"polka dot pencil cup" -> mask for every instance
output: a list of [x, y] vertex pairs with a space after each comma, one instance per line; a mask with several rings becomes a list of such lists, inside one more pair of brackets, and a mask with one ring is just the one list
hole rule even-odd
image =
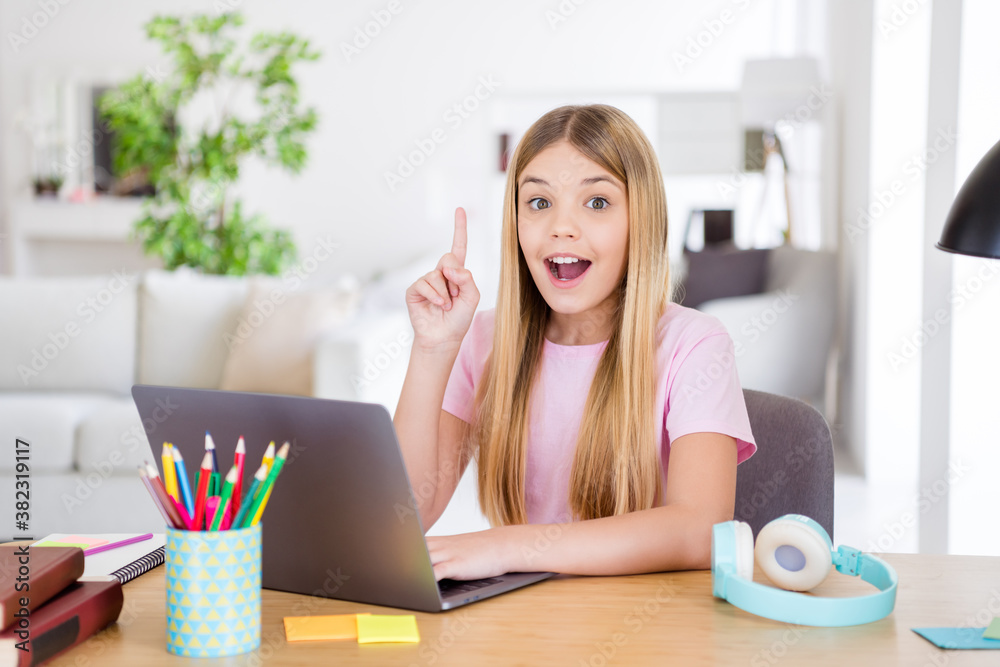
[[261, 549], [261, 523], [247, 528], [222, 531], [191, 531], [168, 528], [165, 552], [166, 578], [166, 632], [167, 650], [171, 653], [188, 657], [221, 657], [244, 653], [258, 648], [260, 643]]

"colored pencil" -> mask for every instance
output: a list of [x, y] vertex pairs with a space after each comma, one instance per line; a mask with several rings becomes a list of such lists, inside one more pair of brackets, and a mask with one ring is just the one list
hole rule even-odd
[[193, 526], [193, 517], [187, 513], [187, 511], [183, 503], [176, 499], [172, 499], [174, 504], [184, 523], [186, 529], [191, 530]]
[[220, 498], [219, 496], [211, 496], [206, 499], [206, 531], [217, 514]]
[[84, 556], [94, 554], [147, 540], [152, 539], [152, 533], [145, 533], [147, 534], [140, 535], [114, 542], [92, 547], [84, 550]]
[[157, 509], [161, 514], [164, 520], [165, 524], [170, 525], [176, 528], [176, 526], [163, 505], [150, 480], [147, 472], [144, 466], [139, 465], [138, 469], [141, 480], [149, 493]]
[[218, 473], [219, 471], [216, 448], [213, 440], [208, 431], [206, 431], [205, 438], [205, 448], [206, 452], [210, 452], [212, 457], [212, 473]]
[[214, 531], [219, 530], [223, 523], [223, 518], [228, 512], [228, 505], [232, 499], [237, 470], [235, 464], [227, 474], [223, 485], [218, 508], [212, 521], [209, 530]]
[[268, 476], [263, 486], [258, 491], [259, 501], [255, 499], [255, 506], [252, 511], [252, 519], [246, 521], [242, 527], [250, 527], [258, 523], [265, 508], [276, 479], [280, 473], [287, 458], [291, 443], [285, 442], [279, 450], [273, 466], [269, 469]]
[[203, 458], [201, 466], [194, 514], [193, 519], [192, 529], [200, 531], [204, 529], [205, 513], [205, 503], [209, 495], [209, 487], [211, 460], [211, 456], [207, 451]]
[[175, 463], [177, 479], [183, 501], [189, 515], [193, 517], [195, 513], [195, 504], [187, 474], [183, 457], [177, 448], [171, 446], [171, 452]]
[[156, 467], [144, 461], [146, 471], [155, 493], [169, 516], [170, 522], [174, 528], [183, 529], [185, 526], [184, 522], [166, 491]]
[[163, 479], [168, 495], [175, 500], [180, 499], [176, 470], [171, 449], [172, 449], [171, 443], [164, 442], [162, 449], [161, 459], [163, 467]]
[[262, 459], [262, 464], [267, 466], [269, 472], [274, 462], [275, 456], [275, 444], [272, 440], [266, 449]]
[[221, 490], [220, 477], [219, 473], [215, 472], [211, 472], [209, 476], [209, 496], [217, 496], [221, 495]]
[[241, 502], [245, 460], [245, 442], [243, 436], [240, 436], [236, 448], [234, 458], [234, 464], [237, 469], [237, 473], [233, 491], [232, 499], [230, 503], [230, 518], [234, 519], [238, 511]]
[[258, 469], [254, 475], [253, 481], [243, 499], [236, 516], [233, 520], [232, 526], [235, 530], [241, 528], [244, 521], [251, 508], [254, 499], [256, 495], [267, 476], [268, 470], [267, 466], [263, 464]]

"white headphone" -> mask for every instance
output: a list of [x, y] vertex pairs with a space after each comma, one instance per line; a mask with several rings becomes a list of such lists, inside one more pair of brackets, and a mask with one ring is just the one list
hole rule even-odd
[[[790, 623], [820, 626], [847, 626], [875, 621], [889, 614], [894, 607], [898, 579], [894, 570], [881, 559], [844, 545], [834, 549], [829, 536], [820, 524], [803, 515], [789, 514], [773, 520], [760, 530], [755, 547], [751, 527], [744, 522], [732, 521], [717, 524], [713, 527], [712, 554], [713, 594], [751, 613]], [[826, 579], [832, 567], [843, 573], [859, 577], [880, 589], [878, 593], [850, 598], [829, 598], [799, 595], [790, 591], [806, 591], [816, 587]], [[755, 557], [767, 577], [782, 590], [752, 582]]]

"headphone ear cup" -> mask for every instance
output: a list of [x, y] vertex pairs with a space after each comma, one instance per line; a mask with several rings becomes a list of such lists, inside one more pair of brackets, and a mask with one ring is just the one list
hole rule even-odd
[[763, 527], [757, 537], [755, 549], [756, 561], [769, 579], [777, 586], [786, 590], [807, 591], [819, 585], [828, 575], [832, 565], [832, 547], [828, 537], [821, 535], [813, 527], [795, 519], [781, 517]]

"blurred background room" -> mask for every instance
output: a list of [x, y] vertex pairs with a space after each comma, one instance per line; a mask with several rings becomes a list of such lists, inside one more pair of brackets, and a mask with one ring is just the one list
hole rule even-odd
[[[674, 299], [720, 317], [736, 343], [736, 363], [743, 386], [800, 398], [822, 411], [833, 431], [837, 466], [835, 541], [870, 551], [1000, 554], [1000, 532], [980, 528], [1000, 498], [993, 478], [1000, 467], [1000, 353], [994, 343], [1000, 320], [1000, 261], [945, 254], [933, 247], [953, 197], [998, 133], [1000, 45], [990, 33], [1000, 9], [988, 0], [731, 0], [695, 3], [674, 0], [458, 2], [264, 0], [4, 0], [0, 10], [0, 238], [0, 437], [7, 452], [17, 437], [31, 442], [36, 532], [141, 530], [158, 524], [133, 465], [152, 455], [128, 392], [133, 382], [299, 394], [376, 402], [395, 409], [412, 341], [402, 293], [450, 247], [455, 207], [469, 213], [469, 266], [482, 293], [480, 308], [493, 307], [498, 286], [500, 225], [507, 161], [522, 134], [541, 114], [563, 104], [611, 103], [635, 118], [657, 151], [667, 193]], [[434, 534], [484, 528], [470, 470]], [[189, 42], [220, 53], [250, 49], [237, 74], [213, 87], [185, 79], [181, 70], [212, 67]], [[0, 458], [0, 494], [13, 497], [13, 454]], [[134, 148], [129, 163], [114, 158], [122, 146]]]

